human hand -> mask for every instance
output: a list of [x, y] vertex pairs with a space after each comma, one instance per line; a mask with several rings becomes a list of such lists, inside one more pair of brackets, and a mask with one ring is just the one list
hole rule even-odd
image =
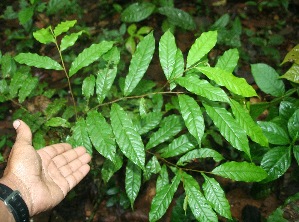
[[8, 186], [12, 189], [20, 192], [29, 209], [30, 216], [34, 215], [52, 208], [62, 201], [69, 191], [81, 181], [86, 176], [90, 169], [89, 163], [91, 158], [84, 147], [79, 147], [72, 149], [71, 145], [64, 143], [56, 144], [48, 146], [36, 151], [32, 145], [32, 134], [30, 129], [27, 124], [20, 120], [16, 120], [13, 125], [17, 132], [17, 137], [10, 154], [7, 166], [4, 172], [4, 176], [0, 180], [0, 182]]

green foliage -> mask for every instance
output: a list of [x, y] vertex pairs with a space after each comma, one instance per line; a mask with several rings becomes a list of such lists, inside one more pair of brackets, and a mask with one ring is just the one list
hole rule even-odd
[[[226, 50], [214, 63], [209, 62], [208, 55], [215, 46], [219, 38], [217, 29], [202, 33], [195, 41], [186, 54], [186, 62], [181, 51], [176, 45], [175, 38], [170, 30], [165, 31], [157, 44], [153, 32], [148, 27], [138, 29], [133, 24], [127, 30], [132, 38], [138, 38], [139, 42], [130, 59], [126, 68], [121, 69], [121, 63], [125, 58], [119, 46], [122, 42], [103, 40], [88, 46], [76, 55], [68, 56], [68, 51], [84, 32], [70, 32], [75, 28], [76, 20], [62, 22], [54, 27], [50, 26], [32, 33], [34, 38], [40, 43], [57, 49], [57, 57], [53, 58], [35, 53], [20, 53], [14, 57], [7, 55], [1, 56], [0, 102], [17, 101], [21, 108], [13, 116], [20, 117], [30, 125], [34, 133], [34, 142], [40, 146], [49, 142], [41, 132], [49, 133], [53, 129], [62, 133], [60, 140], [67, 137], [67, 141], [74, 146], [85, 146], [90, 154], [103, 157], [103, 163], [95, 162], [94, 171], [101, 171], [100, 178], [107, 184], [122, 167], [125, 173], [124, 184], [125, 193], [116, 188], [108, 190], [111, 197], [107, 204], [111, 206], [118, 201], [123, 201], [123, 206], [131, 205], [132, 210], [139, 192], [146, 181], [156, 179], [156, 193], [151, 203], [149, 221], [157, 221], [161, 219], [169, 207], [181, 185], [184, 192], [183, 211], [192, 213], [194, 218], [199, 221], [218, 221], [218, 216], [232, 220], [229, 203], [217, 178], [221, 177], [244, 182], [269, 182], [282, 176], [290, 166], [292, 154], [298, 163], [299, 157], [298, 139], [299, 113], [299, 105], [296, 99], [290, 96], [298, 90], [287, 90], [276, 71], [264, 64], [252, 64], [252, 73], [261, 91], [277, 98], [273, 101], [266, 103], [265, 108], [279, 104], [279, 114], [268, 121], [257, 121], [251, 116], [258, 116], [262, 109], [248, 104], [250, 97], [257, 97], [257, 92], [244, 79], [233, 75], [240, 55], [237, 49]], [[121, 18], [127, 22], [137, 22], [146, 18], [156, 11], [164, 15], [176, 26], [181, 26], [183, 20], [188, 22], [188, 15], [161, 0], [159, 6], [149, 3], [134, 3], [123, 11]], [[29, 67], [56, 71], [64, 73], [68, 89], [50, 92], [49, 86], [38, 84], [37, 78], [32, 75]], [[155, 52], [157, 51], [168, 90], [147, 79], [146, 74]], [[49, 103], [44, 110], [30, 113], [25, 104], [26, 99], [41, 95], [49, 99]], [[264, 147], [266, 151], [260, 164], [255, 161], [252, 145]], [[203, 162], [207, 160], [211, 162], [207, 168]], [[191, 29], [191, 20], [184, 26]], [[174, 17], [180, 13], [181, 19]], [[219, 21], [219, 26], [226, 21]], [[291, 62], [297, 59], [286, 59]], [[190, 167], [195, 162], [200, 163]], [[140, 14], [135, 11], [140, 10]]]

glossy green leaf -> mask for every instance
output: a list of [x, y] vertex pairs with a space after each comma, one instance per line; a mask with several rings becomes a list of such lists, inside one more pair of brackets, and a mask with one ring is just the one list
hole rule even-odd
[[298, 108], [290, 118], [288, 122], [288, 128], [289, 134], [292, 139], [295, 139], [295, 137], [298, 141], [299, 137], [298, 139], [299, 133], [299, 110]]
[[261, 181], [267, 177], [267, 172], [262, 168], [253, 164], [254, 163], [242, 162], [238, 162], [230, 161], [232, 162], [227, 162], [215, 168], [212, 172], [213, 173], [219, 176], [237, 181], [252, 182], [257, 182]]
[[63, 51], [70, 47], [74, 45], [79, 37], [80, 36], [82, 35], [83, 31], [80, 31], [80, 32], [69, 34], [71, 35], [66, 35], [62, 38], [60, 46], [60, 51]]
[[168, 29], [162, 36], [159, 43], [159, 57], [162, 68], [167, 80], [169, 80], [174, 69], [175, 61], [176, 58], [175, 57], [177, 50], [177, 48], [174, 36]]
[[230, 73], [232, 73], [237, 65], [239, 58], [239, 53], [237, 49], [230, 49], [226, 51], [225, 51], [223, 55], [218, 58], [217, 62], [215, 67], [217, 67]]
[[161, 168], [161, 167], [158, 160], [156, 156], [153, 156], [148, 162], [146, 165], [144, 173], [144, 179], [145, 181], [149, 180], [151, 175], [154, 174], [156, 174], [160, 172]]
[[158, 8], [158, 12], [163, 15], [167, 16], [169, 22], [175, 26], [188, 30], [194, 30], [196, 27], [196, 25], [194, 21], [192, 16], [186, 12], [180, 9], [174, 7], [170, 7], [166, 6], [167, 7], [160, 7]]
[[175, 80], [180, 77], [183, 76], [184, 72], [184, 68], [185, 64], [184, 63], [184, 59], [182, 51], [178, 48], [175, 55], [175, 62], [174, 67], [169, 80], [170, 84], [170, 90], [173, 90], [176, 86]]
[[38, 78], [36, 77], [29, 76], [20, 84], [22, 84], [18, 94], [19, 96], [19, 102], [21, 103], [25, 101], [25, 100], [37, 86], [39, 82]]
[[18, 63], [23, 64], [30, 66], [32, 66], [38, 68], [50, 69], [59, 70], [63, 70], [62, 66], [57, 62], [49, 57], [45, 56], [41, 56], [37, 54], [33, 53], [21, 53], [16, 56], [15, 55], [15, 59]]
[[144, 75], [150, 63], [153, 56], [153, 54], [155, 50], [155, 39], [153, 35], [153, 32], [152, 32], [142, 39], [137, 46], [135, 53], [134, 53], [130, 62], [128, 75], [127, 75], [125, 80], [124, 95], [126, 96], [130, 94], [134, 89], [140, 81]]
[[279, 105], [279, 115], [283, 117], [285, 119], [289, 119], [294, 113], [298, 108], [299, 110], [299, 104], [297, 104], [294, 102], [288, 101], [284, 100], [286, 101], [281, 101]]
[[299, 64], [294, 63], [291, 67], [285, 74], [280, 77], [283, 78], [284, 78], [295, 83], [299, 83]]
[[131, 161], [128, 161], [126, 168], [125, 182], [125, 186], [127, 197], [129, 198], [131, 205], [132, 210], [136, 198], [139, 192], [141, 184], [141, 171], [140, 167], [139, 167]]
[[177, 174], [173, 179], [171, 183], [172, 184], [167, 184], [165, 185], [159, 190], [157, 192], [151, 203], [151, 208], [149, 214], [149, 221], [152, 222], [159, 220], [165, 213], [169, 206], [173, 198], [174, 194], [177, 190], [178, 186], [180, 182], [180, 175]]
[[251, 66], [251, 70], [255, 81], [259, 88], [264, 92], [273, 96], [279, 97], [283, 95], [285, 92], [285, 87], [283, 82], [280, 78], [279, 80], [279, 75], [276, 71], [276, 70], [266, 64], [258, 63], [260, 64], [252, 64]]
[[283, 61], [281, 64], [283, 64], [287, 62], [291, 62], [294, 63], [299, 64], [299, 44], [297, 45], [293, 48], [292, 49], [290, 52], [288, 52]]
[[268, 140], [266, 136], [264, 135], [262, 130], [259, 126], [251, 117], [248, 110], [243, 107], [237, 102], [233, 100], [231, 100], [231, 105], [232, 111], [236, 119], [236, 120], [240, 125], [246, 132], [249, 137], [255, 142], [261, 145], [262, 146], [268, 146]]
[[92, 151], [92, 147], [91, 143], [87, 130], [86, 130], [88, 127], [84, 119], [82, 118], [78, 118], [74, 126], [71, 128], [73, 133], [72, 137], [73, 139], [74, 144], [71, 144], [75, 147], [81, 146], [85, 147], [89, 154], [90, 153], [91, 155]]
[[70, 77], [77, 73], [80, 69], [89, 65], [100, 58], [103, 54], [109, 51], [113, 46], [113, 43], [115, 42], [109, 41], [101, 41], [103, 42], [97, 44], [93, 44], [89, 47], [84, 49], [75, 59], [72, 63], [69, 71], [69, 75]]
[[196, 144], [192, 139], [189, 135], [184, 134], [179, 137], [175, 139], [166, 147], [158, 151], [160, 152], [161, 157], [166, 158], [177, 156], [185, 153], [195, 148]]
[[145, 159], [145, 151], [143, 143], [141, 137], [136, 130], [132, 122], [132, 121], [128, 115], [118, 104], [114, 103], [111, 108], [110, 118], [113, 131], [115, 135], [116, 141], [124, 155], [137, 165], [142, 169], [144, 169]]
[[149, 149], [154, 147], [170, 139], [176, 135], [182, 130], [183, 126], [182, 122], [180, 117], [176, 115], [171, 115], [169, 116], [164, 118], [162, 123], [158, 131], [154, 132], [151, 136], [148, 143], [146, 145], [146, 149]]
[[197, 71], [198, 70], [204, 74], [210, 79], [214, 81], [219, 85], [221, 86], [225, 86], [231, 92], [244, 97], [248, 97], [257, 96], [257, 95], [253, 87], [247, 83], [247, 82], [244, 78], [240, 78], [235, 76], [231, 73], [221, 69], [217, 67], [197, 67]]
[[137, 22], [141, 21], [145, 19], [151, 15], [155, 9], [155, 5], [149, 2], [143, 2], [141, 3], [134, 3], [128, 6], [121, 14], [121, 20], [128, 23]]
[[249, 158], [250, 156], [250, 150], [247, 137], [245, 130], [241, 127], [228, 111], [223, 108], [219, 107], [215, 107], [204, 104], [206, 111], [213, 121], [215, 125], [219, 128], [221, 135], [235, 148], [246, 153]]
[[60, 117], [54, 117], [50, 119], [45, 123], [46, 126], [53, 127], [64, 127], [68, 128], [70, 127], [70, 123], [67, 120]]
[[65, 21], [60, 23], [55, 27], [53, 33], [54, 31], [54, 34], [56, 37], [63, 33], [67, 32], [69, 29], [75, 25], [77, 21], [76, 20], [73, 20], [69, 21]]
[[232, 219], [229, 202], [228, 201], [223, 190], [218, 182], [213, 178], [208, 177], [204, 174], [202, 172], [202, 176], [203, 176], [205, 181], [202, 186], [204, 193], [205, 196], [208, 201], [214, 210], [220, 215], [228, 219]]
[[299, 165], [299, 145], [295, 145], [293, 148], [293, 153], [298, 165]]
[[217, 39], [217, 31], [208, 31], [210, 32], [206, 32], [202, 33], [200, 37], [196, 39], [195, 43], [192, 45], [189, 51], [187, 58], [187, 68], [189, 68], [194, 65], [196, 64], [216, 45]]
[[108, 159], [106, 159], [101, 170], [101, 176], [104, 182], [107, 183], [115, 173], [116, 172], [121, 168], [123, 164], [123, 160], [122, 155], [117, 152], [115, 156], [114, 162], [113, 162]]
[[119, 50], [115, 47], [108, 52], [107, 53], [107, 58], [104, 58], [107, 60], [107, 64], [105, 68], [101, 70], [97, 73], [96, 86], [97, 101], [101, 104], [106, 97], [109, 92], [114, 81], [117, 73], [117, 64], [119, 63], [120, 59], [120, 54]]
[[198, 221], [210, 221], [217, 222], [218, 220], [216, 213], [213, 210], [211, 206], [201, 192], [200, 189], [198, 182], [191, 176], [186, 173], [183, 173], [182, 180], [184, 187], [186, 195], [186, 199], [191, 210], [193, 214]]
[[161, 168], [159, 175], [156, 182], [156, 191], [160, 191], [165, 185], [169, 184], [169, 177], [166, 165], [163, 165]]
[[276, 179], [283, 175], [288, 169], [290, 166], [291, 162], [290, 147], [277, 147], [270, 149], [263, 157], [263, 158], [261, 162], [261, 167], [268, 173], [268, 177], [266, 178], [264, 182], [268, 182]]
[[267, 138], [269, 143], [271, 144], [280, 145], [286, 145], [290, 143], [290, 140], [288, 134], [284, 129], [284, 128], [273, 122], [258, 122], [258, 125], [261, 127], [264, 134]]
[[178, 160], [177, 165], [183, 166], [195, 160], [195, 159], [204, 158], [213, 158], [215, 162], [219, 162], [224, 159], [222, 155], [216, 151], [212, 149], [208, 148], [199, 148], [201, 149], [196, 149], [191, 151], [187, 153]]
[[160, 112], [150, 112], [141, 119], [141, 127], [139, 131], [139, 132], [141, 135], [146, 133], [155, 128], [158, 126], [162, 119], [162, 113]]
[[115, 158], [116, 149], [116, 145], [114, 137], [111, 126], [108, 124], [102, 114], [97, 112], [96, 110], [92, 111], [89, 111], [87, 115], [86, 121], [87, 129], [86, 129], [89, 135], [91, 141], [97, 151], [106, 158], [114, 162]]
[[51, 31], [51, 27], [46, 27], [48, 28], [43, 28], [37, 31], [33, 32], [33, 37], [38, 41], [43, 44], [47, 44], [53, 42], [51, 43], [55, 43], [55, 39], [52, 34]]
[[201, 140], [204, 134], [205, 126], [204, 121], [201, 110], [197, 102], [191, 97], [187, 95], [178, 95], [178, 96], [180, 111], [184, 120], [186, 126], [191, 135], [193, 135], [196, 139], [199, 145], [201, 144]]
[[83, 81], [82, 86], [82, 93], [85, 97], [87, 100], [92, 96], [94, 95], [95, 79], [96, 78], [92, 75], [88, 76], [90, 77], [86, 77]]
[[178, 84], [185, 88], [189, 91], [196, 94], [197, 95], [201, 96], [213, 101], [229, 102], [229, 99], [226, 93], [219, 87], [215, 87], [205, 80], [202, 80], [195, 76], [189, 75], [190, 76], [182, 77], [178, 78], [176, 81]]

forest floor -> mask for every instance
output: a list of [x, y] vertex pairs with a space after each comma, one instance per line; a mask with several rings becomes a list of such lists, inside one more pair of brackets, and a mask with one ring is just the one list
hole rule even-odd
[[[278, 69], [285, 69], [278, 65], [289, 50], [299, 43], [299, 1], [291, 1], [287, 11], [282, 7], [265, 7], [259, 10], [257, 6], [248, 6], [243, 0], [226, 1], [176, 1], [175, 6], [188, 12], [193, 15], [198, 27], [196, 31], [192, 32], [180, 30], [176, 32], [177, 45], [185, 54], [199, 34], [199, 30], [205, 29], [210, 26], [219, 18], [227, 12], [232, 18], [240, 17], [243, 31], [240, 37], [242, 45], [242, 55], [240, 67], [236, 72], [237, 76], [245, 77], [250, 84], [255, 84], [250, 74], [250, 64], [262, 62]], [[150, 180], [137, 198], [134, 212], [130, 208], [125, 210], [117, 205], [107, 207], [108, 196], [103, 196], [97, 187], [102, 183], [95, 180], [93, 176], [89, 174], [70, 195], [51, 211], [43, 213], [33, 218], [33, 222], [70, 222], [93, 221], [114, 222], [131, 221], [148, 221], [148, 214], [151, 200], [155, 193], [154, 185]], [[289, 196], [299, 191], [299, 184], [291, 183], [287, 176], [275, 182], [273, 186], [266, 188], [258, 187], [254, 184], [236, 183], [226, 180], [220, 182], [224, 188], [231, 206], [232, 214], [236, 221], [260, 221], [274, 211]], [[104, 30], [116, 28], [121, 26], [120, 15], [116, 12], [99, 21], [99, 16], [102, 12], [96, 1], [88, 1], [83, 4], [84, 14], [82, 18], [88, 27], [94, 27], [93, 31], [100, 33]], [[17, 28], [18, 24], [14, 21], [3, 23], [0, 19], [1, 23], [0, 32], [0, 48], [2, 53], [15, 51], [14, 44], [4, 44], [7, 39], [5, 30]], [[161, 19], [157, 17], [152, 17], [141, 23], [152, 27], [158, 39], [161, 35]], [[14, 131], [11, 125], [11, 117], [7, 116], [0, 120], [0, 135], [9, 134], [14, 135]], [[160, 81], [161, 68], [153, 62], [148, 72], [148, 77], [156, 81]], [[288, 221], [299, 221], [299, 212], [296, 212], [292, 206], [288, 206], [286, 217], [293, 218]], [[220, 45], [209, 57], [216, 57], [230, 46]], [[264, 43], [254, 44], [247, 33], [253, 32], [255, 37], [264, 38]], [[278, 45], [269, 43], [272, 35], [279, 36], [284, 40]], [[264, 189], [267, 194], [258, 198], [254, 192], [255, 189]], [[5, 160], [8, 156], [10, 147], [6, 147], [2, 151]], [[170, 221], [170, 209], [161, 221]], [[0, 5], [2, 10], [6, 3], [10, 5], [11, 1], [3, 1]], [[215, 6], [215, 2], [225, 2], [219, 6]], [[0, 171], [4, 171], [5, 163], [2, 163]], [[122, 5], [126, 1], [118, 1]], [[37, 26], [40, 21], [36, 21]], [[89, 220], [91, 215], [93, 219]]]

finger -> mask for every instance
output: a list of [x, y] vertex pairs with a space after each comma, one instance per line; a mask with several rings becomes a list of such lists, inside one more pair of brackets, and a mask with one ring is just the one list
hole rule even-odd
[[30, 129], [28, 125], [24, 122], [20, 120], [15, 120], [13, 123], [13, 125], [16, 130], [17, 135], [16, 138], [15, 145], [19, 145], [23, 146], [28, 145], [32, 145], [32, 134]]
[[84, 154], [78, 158], [74, 160], [66, 165], [59, 168], [59, 170], [62, 175], [62, 176], [66, 177], [80, 169], [82, 166], [89, 163], [91, 159], [91, 156], [88, 154], [86, 153]]
[[55, 157], [60, 155], [65, 152], [72, 149], [72, 146], [70, 144], [66, 143], [58, 143], [60, 144], [56, 144], [49, 146], [47, 146], [37, 151], [40, 155], [47, 155], [49, 159], [51, 159], [55, 158]]
[[90, 166], [88, 164], [84, 164], [86, 165], [81, 166], [78, 170], [66, 177], [67, 183], [68, 181], [69, 187], [70, 189], [74, 188], [83, 178], [87, 175], [90, 170]]
[[63, 153], [60, 154], [62, 155], [57, 155], [57, 156], [53, 158], [53, 160], [57, 167], [59, 168], [68, 164], [74, 160], [85, 154], [86, 154], [86, 149], [83, 147], [77, 147], [79, 148], [71, 149]]

